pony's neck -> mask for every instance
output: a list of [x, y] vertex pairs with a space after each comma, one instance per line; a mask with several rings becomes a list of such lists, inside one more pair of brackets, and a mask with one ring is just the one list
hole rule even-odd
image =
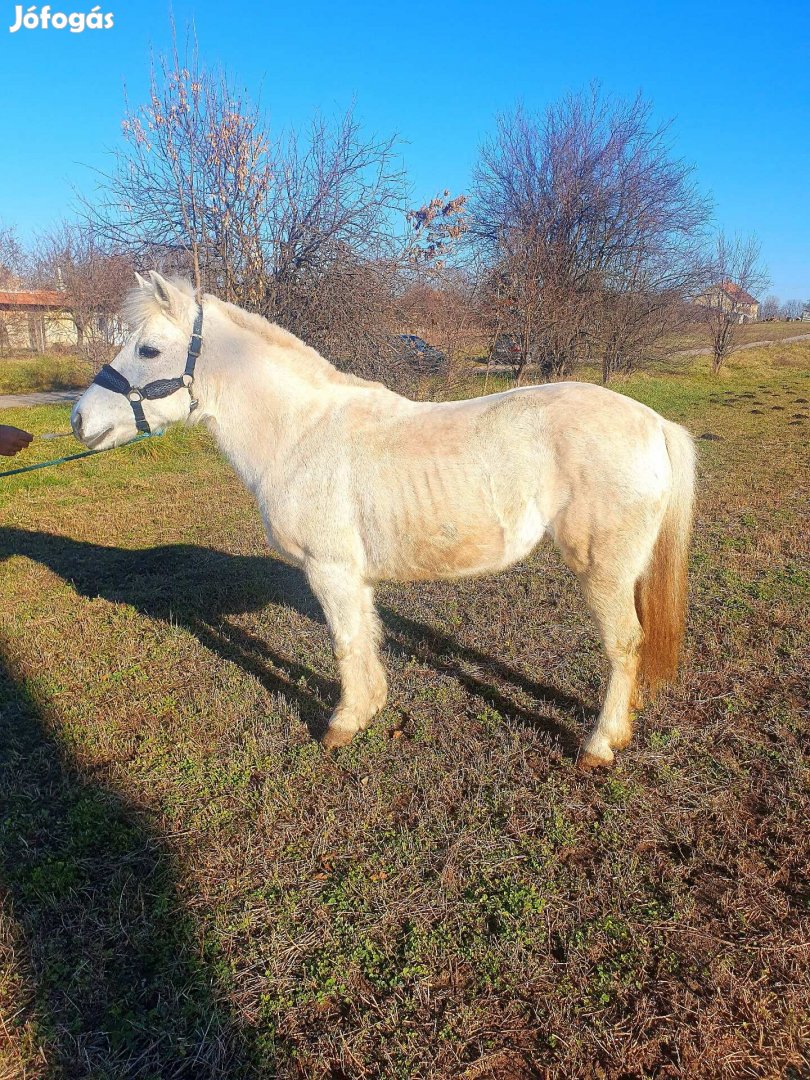
[[223, 304], [207, 304], [202, 353], [198, 363], [199, 419], [213, 434], [220, 448], [249, 487], [253, 488], [289, 455], [294, 444], [318, 418], [334, 397], [334, 390], [344, 385], [339, 373], [317, 354], [313, 354], [320, 363], [309, 362], [308, 349], [281, 330], [276, 341], [268, 331], [267, 336], [232, 321]]

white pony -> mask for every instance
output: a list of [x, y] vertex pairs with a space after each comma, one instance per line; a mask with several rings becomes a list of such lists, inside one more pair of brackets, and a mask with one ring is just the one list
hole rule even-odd
[[[134, 330], [114, 362], [124, 387], [91, 384], [72, 411], [73, 432], [90, 448], [111, 448], [133, 438], [138, 409], [155, 429], [188, 421], [204, 423], [256, 499], [271, 546], [302, 568], [325, 614], [340, 672], [341, 698], [322, 739], [328, 748], [347, 744], [385, 704], [388, 684], [378, 654], [380, 631], [372, 590], [380, 580], [414, 581], [494, 573], [527, 556], [547, 532], [579, 580], [610, 660], [610, 677], [601, 713], [580, 754], [580, 767], [608, 766], [632, 736], [631, 710], [641, 705], [639, 683], [652, 690], [675, 675], [684, 622], [687, 558], [693, 508], [694, 448], [688, 432], [638, 402], [595, 385], [573, 382], [536, 386], [450, 403], [413, 402], [378, 384], [344, 374], [283, 328], [205, 294], [201, 354], [192, 378], [181, 379], [198, 308], [189, 283], [168, 281], [154, 272], [130, 295], [127, 314]], [[135, 388], [151, 382], [143, 401]]]

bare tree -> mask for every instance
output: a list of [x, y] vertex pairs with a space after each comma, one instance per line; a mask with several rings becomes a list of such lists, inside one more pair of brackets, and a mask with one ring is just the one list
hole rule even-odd
[[756, 293], [768, 285], [768, 276], [762, 265], [760, 244], [754, 236], [730, 238], [721, 232], [717, 235], [712, 263], [712, 284], [699, 298], [712, 352], [712, 371], [717, 375], [733, 350], [738, 339], [740, 324], [756, 318]]
[[779, 314], [781, 305], [778, 297], [772, 294], [762, 301], [759, 308], [759, 316], [760, 320], [770, 321], [779, 318]]
[[25, 269], [25, 252], [19, 240], [15, 229], [0, 223], [0, 288], [6, 289], [19, 287], [20, 281]]
[[577, 267], [567, 265], [560, 243], [562, 227], [554, 237], [556, 208], [550, 206], [555, 169], [559, 163], [542, 122], [518, 109], [512, 116], [499, 118], [496, 135], [484, 146], [475, 172], [471, 202], [470, 238], [481, 254], [486, 276], [485, 288], [486, 308], [495, 341], [504, 335], [513, 347], [515, 376], [519, 380], [534, 354], [543, 350], [551, 370], [562, 373], [573, 364], [581, 327], [578, 317], [581, 284]]
[[486, 352], [487, 338], [480, 307], [482, 278], [463, 243], [468, 228], [467, 199], [463, 194], [454, 196], [446, 189], [423, 205], [405, 213], [409, 230], [406, 236], [398, 308], [401, 332], [420, 335], [444, 356], [441, 384], [434, 376], [429, 384], [431, 394], [455, 394], [470, 374], [471, 359]]
[[484, 146], [476, 170], [471, 203], [471, 236], [488, 254], [504, 328], [521, 343], [521, 362], [540, 358], [548, 374], [567, 374], [584, 353], [601, 356], [604, 378], [633, 366], [640, 356], [667, 333], [685, 298], [692, 296], [702, 280], [699, 253], [710, 208], [693, 183], [692, 167], [673, 158], [665, 126], [653, 124], [651, 105], [640, 97], [628, 103], [606, 99], [595, 86], [587, 93], [571, 96], [550, 107], [542, 117], [530, 117], [521, 109], [499, 120], [496, 135]]
[[103, 237], [141, 262], [191, 272], [198, 287], [212, 289], [224, 298], [276, 320], [324, 350], [335, 361], [367, 374], [378, 363], [395, 320], [396, 271], [403, 246], [392, 227], [392, 215], [404, 212], [404, 177], [397, 163], [394, 138], [365, 137], [350, 111], [333, 123], [317, 117], [305, 135], [270, 136], [260, 110], [232, 87], [225, 76], [205, 69], [192, 45], [182, 60], [177, 51], [153, 65], [148, 103], [138, 108], [127, 107], [123, 128], [126, 141], [108, 173], [101, 175], [98, 193], [84, 202], [86, 214]]
[[[452, 395], [465, 384], [473, 369], [473, 361], [486, 353], [489, 338], [480, 311], [480, 280], [465, 267], [444, 267], [434, 267], [427, 274], [422, 267], [418, 273], [410, 275], [398, 299], [399, 329], [401, 333], [418, 335], [446, 359], [431, 371], [430, 390], [432, 395]], [[432, 365], [438, 361], [434, 355]]]
[[64, 292], [66, 306], [70, 309], [76, 328], [78, 349], [96, 367], [107, 361], [121, 339], [118, 317], [124, 295], [132, 285], [133, 263], [128, 256], [110, 251], [87, 224], [76, 222], [64, 222], [54, 230], [38, 238], [33, 255], [34, 267], [32, 274], [39, 285]]
[[537, 365], [544, 376], [560, 376], [570, 373], [578, 357], [587, 352], [588, 342], [586, 332], [587, 299], [584, 289], [574, 290], [560, 283], [549, 267], [545, 249], [531, 235], [522, 246], [514, 236], [508, 251], [486, 271], [482, 289], [484, 313], [490, 330], [491, 346], [498, 359], [510, 364], [516, 382], [520, 383], [530, 364]]
[[[14, 229], [0, 223], [0, 289], [9, 290], [19, 288], [25, 264], [25, 254]], [[0, 354], [5, 354], [10, 346], [10, 335], [6, 316], [0, 313]]]
[[792, 299], [782, 304], [779, 310], [779, 318], [788, 321], [801, 318], [805, 306], [800, 300]]

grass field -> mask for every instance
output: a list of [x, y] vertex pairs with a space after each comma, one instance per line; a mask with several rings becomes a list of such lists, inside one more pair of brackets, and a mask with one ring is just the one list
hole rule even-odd
[[[746, 323], [734, 329], [734, 347], [764, 341], [779, 342], [786, 338], [796, 337], [810, 333], [810, 324], [796, 320], [790, 321], [775, 320], [770, 322], [762, 322]], [[692, 330], [681, 333], [673, 341], [673, 346], [683, 349], [708, 347], [707, 332], [705, 326], [698, 325]]]
[[25, 353], [0, 357], [0, 394], [10, 394], [56, 390], [67, 390], [85, 386], [93, 376], [93, 369], [88, 361], [75, 354], [50, 354], [39, 357]]
[[[335, 672], [323, 623], [298, 574], [267, 555], [256, 511], [202, 432], [182, 432], [61, 468], [1, 482], [0, 856], [3, 884], [0, 1067], [1, 1078], [437, 1078], [786, 1078], [810, 1076], [810, 887], [808, 883], [808, 706], [810, 586], [807, 502], [810, 424], [810, 342], [742, 354], [719, 380], [704, 372], [634, 380], [619, 387], [687, 425], [699, 437], [700, 497], [692, 564], [691, 610], [683, 679], [642, 714], [635, 740], [609, 775], [580, 776], [573, 769], [578, 740], [601, 700], [603, 659], [572, 578], [549, 547], [494, 580], [380, 588], [391, 701], [373, 728], [345, 751], [326, 756], [309, 736], [335, 699]], [[67, 408], [6, 411], [2, 419], [44, 432], [67, 428]], [[50, 457], [53, 442], [28, 452]]]

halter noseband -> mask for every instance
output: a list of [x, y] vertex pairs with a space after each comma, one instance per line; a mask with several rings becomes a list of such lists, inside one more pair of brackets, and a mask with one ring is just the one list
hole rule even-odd
[[189, 345], [184, 373], [181, 377], [153, 381], [140, 388], [132, 386], [124, 375], [109, 365], [104, 365], [92, 381], [102, 387], [127, 397], [131, 405], [138, 431], [147, 434], [151, 434], [151, 429], [144, 413], [142, 401], [160, 399], [168, 396], [184, 388], [188, 389], [190, 400], [190, 414], [199, 405], [192, 392], [196, 361], [201, 352], [202, 340], [203, 308], [199, 304]]

